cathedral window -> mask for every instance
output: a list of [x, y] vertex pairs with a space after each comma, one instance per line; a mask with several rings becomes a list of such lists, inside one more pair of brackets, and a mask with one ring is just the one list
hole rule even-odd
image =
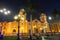
[[13, 31], [14, 32], [16, 32], [15, 28]]

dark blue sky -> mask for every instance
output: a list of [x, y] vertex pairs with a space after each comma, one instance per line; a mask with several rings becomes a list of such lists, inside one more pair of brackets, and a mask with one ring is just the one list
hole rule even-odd
[[[22, 8], [26, 6], [28, 6], [28, 4], [27, 0], [0, 0], [0, 9], [3, 8], [8, 8], [6, 9], [11, 10], [11, 14], [7, 16], [6, 16], [2, 14], [0, 14], [0, 21], [4, 20], [3, 21], [5, 20], [12, 21], [14, 16], [14, 15], [18, 14], [20, 8]], [[37, 10], [38, 12], [43, 11], [49, 16], [50, 16], [53, 9], [55, 9], [60, 10], [60, 1], [58, 0], [31, 0], [31, 2], [30, 2], [32, 5], [33, 9]], [[41, 13], [35, 13], [33, 16], [38, 18], [39, 20], [39, 14]], [[28, 20], [29, 18], [29, 12], [27, 18]]]

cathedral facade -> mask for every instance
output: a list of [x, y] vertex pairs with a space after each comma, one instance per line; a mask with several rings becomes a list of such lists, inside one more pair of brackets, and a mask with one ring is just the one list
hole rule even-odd
[[[32, 20], [32, 24], [31, 24], [30, 25], [30, 21], [26, 20], [26, 13], [21, 11], [19, 12], [20, 18], [20, 22], [19, 20], [20, 26], [19, 31], [20, 29], [20, 34], [29, 34], [29, 30], [33, 30], [32, 31], [32, 35], [34, 33], [36, 33], [36, 29], [38, 33], [41, 33], [43, 29], [44, 33], [49, 32], [50, 32], [49, 27], [49, 25], [47, 21], [47, 17], [46, 14], [42, 13], [41, 12], [40, 19], [41, 20], [36, 19]], [[18, 22], [15, 20], [11, 22], [0, 22], [0, 32], [5, 36], [14, 36], [18, 34]], [[30, 29], [31, 25], [32, 25], [32, 28], [33, 29]], [[23, 20], [22, 21], [22, 19], [23, 19]]]

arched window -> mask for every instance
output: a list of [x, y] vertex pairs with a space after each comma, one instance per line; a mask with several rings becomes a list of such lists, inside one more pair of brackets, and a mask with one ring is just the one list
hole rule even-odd
[[14, 32], [16, 32], [15, 28], [13, 31]]
[[35, 21], [36, 23], [38, 22], [36, 21]]

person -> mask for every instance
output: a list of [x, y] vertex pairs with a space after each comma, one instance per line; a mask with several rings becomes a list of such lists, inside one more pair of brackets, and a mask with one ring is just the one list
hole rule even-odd
[[3, 36], [0, 31], [0, 40], [3, 40]]

